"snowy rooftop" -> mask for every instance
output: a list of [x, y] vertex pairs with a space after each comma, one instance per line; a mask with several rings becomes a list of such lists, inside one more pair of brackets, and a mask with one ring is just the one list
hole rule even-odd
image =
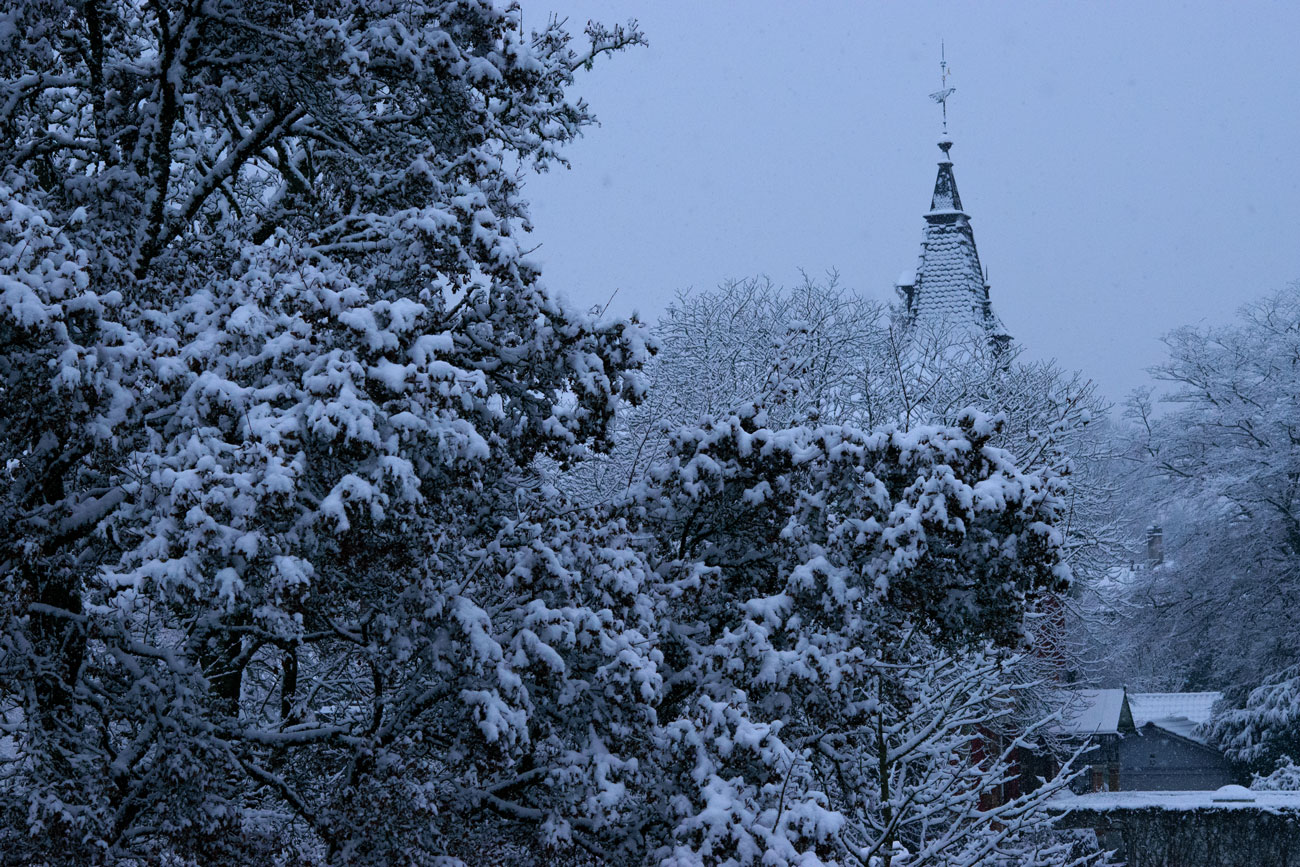
[[1153, 723], [1158, 727], [1193, 740], [1204, 741], [1196, 733], [1197, 727], [1209, 720], [1215, 703], [1222, 699], [1222, 692], [1190, 692], [1186, 693], [1133, 693], [1127, 696], [1136, 727], [1140, 728], [1148, 723]]
[[[1198, 727], [1209, 720], [1215, 703], [1223, 697], [1221, 692], [1197, 692], [1193, 693], [1134, 693], [1126, 696], [1133, 724], [1139, 730], [1148, 723], [1188, 739], [1204, 743], [1204, 738], [1199, 734]], [[1072, 689], [1061, 692], [1062, 717], [1055, 729], [1061, 734], [1081, 736], [1118, 733], [1120, 727], [1126, 695], [1123, 689]]]
[[1253, 791], [1233, 784], [1214, 791], [1157, 791], [1101, 792], [1078, 795], [1063, 793], [1052, 798], [1052, 806], [1059, 809], [1099, 811], [1126, 809], [1157, 809], [1168, 810], [1229, 809], [1300, 810], [1300, 791]]
[[1115, 734], [1118, 730], [1124, 698], [1124, 689], [1079, 689], [1064, 691], [1063, 698], [1064, 703], [1061, 719], [1056, 728], [1059, 733], [1070, 735]]
[[1215, 703], [1221, 700], [1223, 696], [1221, 692], [1183, 692], [1179, 693], [1130, 693], [1128, 697], [1135, 723], [1140, 726], [1149, 721], [1159, 722], [1163, 718], [1182, 717], [1199, 724], [1209, 720]]

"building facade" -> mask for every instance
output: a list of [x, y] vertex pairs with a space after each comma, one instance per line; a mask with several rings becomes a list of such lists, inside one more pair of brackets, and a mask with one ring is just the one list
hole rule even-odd
[[1065, 706], [1057, 732], [1067, 743], [1083, 744], [1089, 747], [1082, 757], [1086, 769], [1075, 788], [1084, 792], [1213, 790], [1237, 782], [1233, 767], [1219, 751], [1200, 737], [1201, 725], [1209, 720], [1214, 703], [1222, 697], [1220, 693], [1148, 693], [1129, 695], [1122, 689], [1094, 690], [1066, 690], [1063, 699]]

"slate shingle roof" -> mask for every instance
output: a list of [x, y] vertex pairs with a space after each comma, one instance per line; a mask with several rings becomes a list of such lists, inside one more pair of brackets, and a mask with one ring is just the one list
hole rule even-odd
[[977, 328], [994, 338], [1006, 338], [1005, 329], [992, 311], [988, 285], [985, 280], [968, 214], [963, 209], [948, 153], [951, 142], [944, 140], [939, 143], [945, 154], [939, 165], [930, 211], [925, 215], [926, 223], [918, 264], [910, 284], [903, 278], [898, 287], [906, 302], [909, 315], [913, 322], [932, 324], [947, 328]]

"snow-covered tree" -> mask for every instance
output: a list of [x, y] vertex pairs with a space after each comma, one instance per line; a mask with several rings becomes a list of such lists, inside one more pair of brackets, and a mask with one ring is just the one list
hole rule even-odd
[[1288, 756], [1283, 755], [1277, 760], [1272, 771], [1265, 774], [1253, 774], [1251, 788], [1258, 790], [1285, 791], [1300, 791], [1300, 766]]
[[[994, 346], [983, 335], [933, 326], [912, 326], [898, 320], [891, 308], [841, 287], [833, 272], [824, 282], [807, 277], [796, 288], [779, 288], [766, 278], [727, 281], [714, 290], [680, 294], [654, 328], [660, 351], [646, 370], [653, 385], [648, 401], [626, 413], [627, 454], [621, 458], [630, 464], [618, 488], [643, 475], [649, 457], [666, 442], [666, 431], [679, 424], [696, 424], [747, 403], [765, 403], [773, 424], [818, 420], [869, 429], [884, 425], [953, 424], [970, 407], [1008, 414], [998, 437], [1027, 468], [1051, 465], [1055, 472], [1091, 470], [1108, 449], [1107, 437], [1090, 433], [1109, 407], [1082, 373], [1063, 371], [1052, 361], [1028, 361], [1019, 345]], [[1074, 497], [1097, 488], [1094, 499], [1104, 499], [1109, 489], [1104, 479], [1087, 476]]]
[[1269, 677], [1259, 686], [1251, 690], [1243, 708], [1220, 708], [1208, 728], [1208, 734], [1227, 756], [1255, 774], [1254, 788], [1300, 790], [1300, 769], [1291, 757], [1300, 753], [1300, 666], [1294, 666]]
[[663, 458], [673, 431], [684, 425], [699, 425], [742, 406], [763, 404], [771, 426], [780, 427], [819, 418], [834, 422], [870, 424], [884, 419], [866, 419], [849, 407], [861, 392], [862, 361], [877, 354], [876, 344], [883, 339], [887, 308], [840, 288], [834, 273], [823, 283], [807, 277], [795, 289], [781, 289], [766, 278], [727, 281], [711, 292], [680, 293], [655, 326], [654, 335], [659, 351], [646, 367], [649, 390], [645, 401], [620, 412], [614, 449], [566, 477], [563, 482], [585, 500], [607, 501], [643, 479], [652, 463]]
[[900, 846], [920, 864], [1026, 863], [1068, 863], [1071, 856], [1061, 847], [1020, 847], [1021, 836], [1046, 824], [1043, 800], [1053, 787], [989, 813], [979, 800], [1006, 782], [1007, 756], [975, 757], [981, 725], [994, 726], [1010, 712], [1016, 685], [1000, 679], [998, 657], [971, 656], [986, 641], [1008, 646], [1020, 642], [1027, 599], [1066, 586], [1062, 535], [1055, 527], [1063, 506], [1058, 478], [1019, 472], [1007, 452], [990, 444], [1001, 422], [973, 412], [953, 427], [886, 428], [870, 434], [841, 426], [767, 428], [763, 407], [752, 407], [704, 426], [678, 429], [668, 459], [651, 467], [646, 484], [632, 490], [632, 507], [645, 514], [668, 607], [660, 619], [665, 676], [659, 763], [676, 770], [662, 797], [649, 801], [647, 825], [663, 836], [664, 865], [888, 863]]
[[0, 547], [4, 626], [0, 694], [12, 746], [0, 782], [4, 860], [79, 863], [113, 859], [268, 862], [424, 863], [544, 842], [593, 846], [619, 817], [618, 777], [644, 738], [661, 685], [645, 576], [621, 520], [576, 509], [536, 477], [536, 459], [573, 462], [604, 443], [618, 401], [641, 396], [642, 335], [635, 323], [577, 317], [550, 298], [519, 249], [528, 221], [517, 165], [545, 168], [593, 118], [585, 104], [564, 95], [575, 71], [600, 54], [642, 41], [637, 29], [592, 27], [575, 43], [557, 22], [530, 36], [517, 9], [471, 0], [385, 3], [107, 2], [22, 3], [0, 14], [0, 439], [5, 471]]
[[1018, 761], [1022, 751], [1045, 749], [1042, 735], [1049, 733], [1052, 716], [1025, 722], [1021, 708], [1030, 685], [1016, 682], [1017, 660], [980, 649], [951, 654], [924, 647], [924, 639], [915, 639], [918, 646], [904, 663], [879, 664], [875, 692], [871, 693], [858, 731], [825, 739], [808, 756], [814, 773], [832, 795], [832, 801], [850, 804], [844, 835], [856, 845], [859, 859], [899, 864], [1047, 864], [1090, 863], [1091, 856], [1075, 857], [1072, 841], [1053, 834], [1051, 815], [1043, 809], [1044, 800], [1067, 789], [1072, 774], [1069, 769], [1029, 792], [1022, 790]]
[[[1108, 422], [1109, 405], [1082, 371], [1065, 371], [1053, 360], [1029, 360], [1020, 344], [992, 344], [984, 333], [920, 325], [904, 329], [891, 325], [888, 339], [879, 344], [885, 351], [874, 367], [888, 376], [877, 376], [871, 403], [877, 415], [890, 412], [904, 424], [952, 422], [970, 407], [1006, 416], [995, 443], [1011, 452], [1018, 468], [1068, 477], [1066, 507], [1061, 524], [1065, 539], [1065, 556], [1074, 577], [1069, 597], [1055, 597], [1035, 618], [1035, 636], [1045, 646], [1023, 661], [1030, 666], [1048, 657], [1079, 677], [1095, 674], [1086, 646], [1093, 629], [1091, 612], [1098, 607], [1095, 590], [1106, 574], [1125, 556], [1125, 539], [1115, 518], [1114, 441]], [[1039, 671], [1037, 676], [1057, 677], [1065, 672]]]
[[[1050, 709], [1029, 682], [1059, 676], [1042, 614], [1032, 625], [1037, 651], [997, 663], [996, 673], [936, 638], [946, 631], [936, 620], [906, 607], [866, 606], [841, 622], [817, 605], [802, 613], [793, 595], [769, 613], [767, 598], [806, 568], [811, 589], [824, 579], [855, 600], [854, 581], [821, 574], [816, 555], [782, 561], [796, 527], [821, 527], [821, 515], [792, 515], [777, 504], [803, 498], [852, 525], [861, 546], [838, 562], [863, 564], [889, 546], [860, 529], [862, 504], [838, 499], [863, 483], [843, 466], [844, 477], [807, 488], [821, 449], [854, 451], [853, 434], [836, 425], [883, 426], [905, 439], [929, 423], [974, 424], [965, 406], [1010, 406], [1019, 418], [1014, 428], [1004, 418], [981, 434], [981, 444], [1012, 447], [1055, 487], [1063, 474], [1077, 472], [1070, 450], [1085, 464], [1100, 450], [1089, 413], [1104, 411], [1088, 381], [957, 335], [917, 334], [892, 321], [889, 309], [838, 288], [833, 277], [781, 291], [764, 279], [728, 282], [715, 291], [681, 296], [655, 328], [660, 350], [649, 367], [649, 399], [623, 416], [615, 451], [564, 480], [590, 499], [603, 502], [631, 489], [633, 501], [654, 515], [649, 536], [675, 550], [702, 549], [688, 563], [719, 570], [669, 584], [665, 595], [687, 601], [677, 616], [687, 620], [708, 612], [707, 624], [674, 622], [664, 649], [670, 665], [690, 657], [677, 642], [687, 635], [692, 652], [714, 656], [708, 668], [668, 675], [669, 698], [686, 704], [692, 718], [670, 727], [669, 752], [679, 754], [684, 742], [705, 755], [671, 792], [706, 785], [660, 822], [678, 835], [670, 863], [693, 863], [703, 852], [726, 864], [724, 853], [797, 853], [868, 861], [887, 857], [893, 846], [919, 846], [921, 863], [976, 863], [972, 851], [1004, 852], [1012, 863], [1069, 859], [1061, 848], [1031, 856], [1030, 830], [1047, 820], [1041, 803], [1061, 780], [1008, 809], [1017, 815], [1013, 823], [982, 813], [981, 803], [1001, 791], [1009, 771], [1000, 754], [973, 772], [969, 757], [982, 741], [971, 719], [1004, 720], [1008, 731], [1031, 729]], [[906, 740], [895, 821], [923, 831], [908, 837], [881, 815], [880, 776], [863, 771], [875, 758], [873, 720]], [[861, 654], [829, 675], [857, 699], [786, 717], [821, 691], [783, 670], [785, 664], [810, 677], [845, 637]], [[1077, 508], [1109, 493], [1098, 484], [1091, 498], [1054, 499], [1053, 521], [1069, 514], [1053, 555], [1083, 563], [1097, 546]], [[901, 603], [907, 581], [932, 589], [944, 586], [935, 564], [953, 562], [941, 554], [938, 559], [908, 563], [888, 598]], [[921, 685], [937, 672], [971, 689], [961, 713], [949, 715]], [[710, 686], [707, 705], [689, 707], [687, 687], [730, 667], [732, 692]], [[837, 741], [835, 762], [805, 741], [774, 736], [803, 724]], [[1008, 606], [1006, 642], [1016, 642], [1027, 611], [1045, 598], [1035, 591]], [[919, 486], [921, 473], [907, 449], [874, 458]], [[979, 625], [962, 622], [945, 633], [961, 646], [982, 634]], [[756, 752], [721, 758], [706, 753], [715, 740], [728, 754], [742, 740]], [[693, 642], [722, 628], [728, 637], [706, 652]], [[793, 653], [813, 623], [819, 631], [807, 639], [816, 662]], [[760, 770], [755, 781], [727, 777], [735, 764]], [[946, 794], [919, 807], [915, 797], [934, 783]], [[937, 784], [956, 766], [967, 770], [959, 785]], [[905, 629], [915, 653], [892, 654]], [[811, 793], [801, 809], [786, 809], [800, 791]], [[896, 702], [871, 701], [883, 688]], [[665, 508], [687, 490], [694, 499]], [[892, 532], [871, 518], [871, 532]], [[845, 773], [851, 765], [859, 775], [851, 786]], [[776, 808], [762, 798], [779, 790]], [[1089, 517], [1105, 523], [1100, 507]]]
[[726, 282], [715, 290], [681, 295], [655, 326], [660, 350], [646, 370], [651, 384], [647, 401], [621, 415], [615, 449], [565, 480], [585, 500], [604, 500], [634, 484], [663, 453], [672, 429], [698, 424], [746, 405], [764, 405], [769, 426], [832, 423], [868, 430], [891, 423], [906, 430], [923, 424], [955, 424], [969, 407], [1006, 416], [993, 443], [1011, 451], [1021, 470], [1041, 470], [1070, 478], [1064, 517], [1066, 559], [1074, 572], [1073, 597], [1034, 615], [1033, 633], [1040, 650], [1023, 658], [1024, 667], [1051, 659], [1050, 669], [1027, 674], [1032, 679], [1062, 677], [1062, 667], [1088, 673], [1081, 640], [1093, 627], [1083, 620], [1101, 606], [1091, 592], [1101, 578], [1125, 553], [1115, 519], [1111, 467], [1112, 439], [1104, 417], [1109, 409], [1083, 374], [1063, 371], [1054, 362], [1026, 360], [1019, 346], [993, 346], [983, 333], [901, 323], [889, 308], [840, 287], [833, 273], [825, 281], [806, 278], [798, 286], [784, 290], [761, 278]]

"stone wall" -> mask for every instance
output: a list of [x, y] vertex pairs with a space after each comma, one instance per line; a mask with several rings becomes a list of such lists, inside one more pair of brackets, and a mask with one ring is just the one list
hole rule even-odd
[[1062, 817], [1060, 828], [1094, 828], [1103, 847], [1120, 849], [1117, 854], [1130, 867], [1300, 867], [1300, 811], [1267, 809], [1217, 808], [1206, 807], [1194, 810], [1143, 808], [1101, 811], [1077, 810]]

